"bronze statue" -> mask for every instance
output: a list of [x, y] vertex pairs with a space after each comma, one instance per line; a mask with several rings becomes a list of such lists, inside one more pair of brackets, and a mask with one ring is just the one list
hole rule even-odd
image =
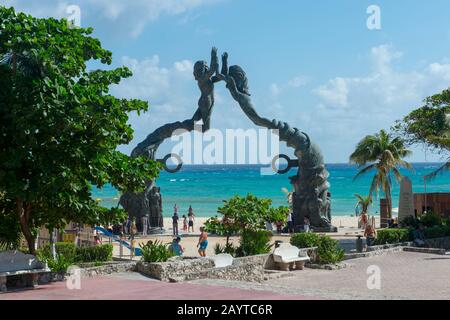
[[162, 214], [162, 198], [160, 192], [160, 188], [158, 187], [153, 187], [148, 195], [148, 199], [150, 211], [150, 226], [153, 227], [158, 227], [162, 228], [163, 226], [161, 222]]
[[[243, 69], [236, 65], [228, 67], [228, 53], [223, 53], [222, 58], [222, 68], [220, 74], [218, 72], [217, 49], [213, 47], [211, 53], [211, 64], [209, 68], [205, 61], [195, 62], [193, 74], [201, 92], [201, 96], [198, 102], [198, 108], [191, 119], [167, 124], [159, 128], [152, 133], [131, 152], [134, 157], [143, 155], [154, 160], [157, 149], [162, 142], [174, 134], [182, 134], [181, 128], [184, 132], [194, 130], [196, 121], [203, 120], [202, 132], [209, 131], [212, 111], [214, 104], [214, 84], [219, 81], [224, 80], [232, 96], [238, 103], [245, 114], [255, 125], [278, 131], [280, 140], [285, 141], [288, 146], [295, 149], [295, 154], [298, 159], [298, 167], [297, 175], [289, 178], [294, 187], [293, 200], [294, 222], [297, 226], [302, 224], [305, 216], [309, 217], [312, 227], [317, 231], [336, 231], [331, 222], [330, 197], [328, 191], [330, 185], [327, 181], [329, 174], [325, 167], [322, 154], [318, 146], [312, 142], [307, 134], [295, 128], [290, 127], [287, 123], [260, 117], [253, 106], [250, 96], [247, 77]], [[162, 226], [162, 204], [159, 189], [154, 186], [154, 181], [149, 181], [144, 195], [149, 201], [147, 206], [150, 213], [150, 227]]]

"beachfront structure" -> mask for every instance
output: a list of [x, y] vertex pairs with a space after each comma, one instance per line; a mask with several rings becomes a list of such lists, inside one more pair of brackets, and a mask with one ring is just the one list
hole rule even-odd
[[442, 215], [444, 217], [450, 217], [450, 193], [415, 193], [414, 196], [414, 202], [415, 214], [416, 216], [420, 215], [425, 212], [431, 212]]

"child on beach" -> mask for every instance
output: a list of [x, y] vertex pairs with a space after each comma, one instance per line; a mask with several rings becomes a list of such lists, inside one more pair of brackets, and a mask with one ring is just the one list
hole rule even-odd
[[188, 230], [187, 219], [186, 215], [181, 216], [183, 217], [183, 232], [187, 232]]
[[198, 252], [201, 257], [205, 257], [206, 255], [206, 249], [208, 245], [208, 239], [207, 241], [208, 236], [207, 232], [204, 231], [204, 227], [201, 227], [200, 230], [201, 232], [197, 246], [199, 248]]

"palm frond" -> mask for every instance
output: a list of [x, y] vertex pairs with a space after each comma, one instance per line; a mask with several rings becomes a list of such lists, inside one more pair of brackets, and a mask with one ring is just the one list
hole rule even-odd
[[434, 179], [439, 175], [443, 173], [448, 170], [450, 170], [450, 161], [447, 162], [435, 171], [425, 176], [425, 180], [429, 181]]

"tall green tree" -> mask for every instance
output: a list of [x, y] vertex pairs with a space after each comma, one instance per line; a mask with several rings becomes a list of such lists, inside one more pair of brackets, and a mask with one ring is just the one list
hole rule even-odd
[[109, 87], [132, 75], [127, 68], [88, 71], [86, 64], [92, 60], [108, 65], [112, 63], [112, 53], [102, 48], [100, 41], [90, 36], [93, 29], [71, 28], [66, 20], [40, 19], [0, 6], [0, 191], [3, 195], [0, 204], [0, 211], [14, 216], [18, 221], [31, 253], [35, 252], [35, 231], [43, 225], [50, 229], [62, 226], [69, 221], [94, 224], [124, 220], [125, 212], [116, 208], [109, 210], [101, 207], [91, 198], [91, 185], [101, 187], [109, 183], [121, 191], [140, 191], [148, 180], [157, 176], [160, 168], [158, 164], [143, 158], [132, 159], [116, 150], [119, 145], [128, 143], [132, 140], [133, 129], [127, 124], [129, 112], [142, 112], [148, 110], [148, 104], [144, 101], [119, 99], [109, 94]]
[[378, 195], [379, 191], [382, 190], [387, 199], [388, 207], [388, 213], [390, 218], [392, 211], [392, 182], [391, 175], [392, 173], [399, 182], [402, 177], [398, 167], [402, 166], [411, 169], [411, 165], [402, 159], [412, 153], [407, 149], [403, 140], [398, 137], [394, 138], [383, 129], [379, 133], [372, 135], [368, 135], [359, 142], [355, 150], [350, 156], [350, 163], [356, 164], [361, 168], [354, 179], [356, 179], [367, 173], [375, 171], [368, 195], [372, 196], [374, 192]]
[[430, 180], [446, 170], [450, 169], [450, 88], [440, 93], [426, 98], [423, 106], [413, 111], [405, 117], [402, 121], [398, 121], [394, 128], [399, 135], [406, 140], [409, 145], [421, 144], [437, 153], [447, 157], [447, 161], [437, 170], [424, 177]]

